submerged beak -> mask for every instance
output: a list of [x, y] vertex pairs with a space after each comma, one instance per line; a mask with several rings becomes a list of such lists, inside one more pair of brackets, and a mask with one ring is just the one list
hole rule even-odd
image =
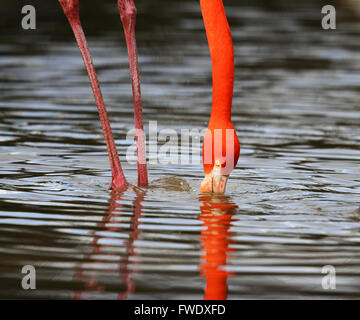
[[227, 181], [229, 176], [227, 175], [222, 175], [220, 172], [221, 167], [220, 162], [216, 161], [213, 169], [211, 173], [205, 175], [205, 177], [201, 184], [200, 188], [200, 192], [210, 192], [222, 194], [225, 192], [226, 186]]

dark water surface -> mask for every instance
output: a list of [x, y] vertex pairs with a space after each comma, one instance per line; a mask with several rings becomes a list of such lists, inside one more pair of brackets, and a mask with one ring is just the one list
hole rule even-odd
[[[200, 299], [205, 298], [360, 298], [360, 53], [360, 10], [355, 1], [332, 2], [337, 8], [337, 31], [321, 30], [321, 1], [224, 1], [233, 33], [236, 63], [233, 121], [240, 138], [242, 150], [238, 166], [231, 176], [226, 196], [218, 197], [199, 194], [198, 190], [203, 174], [199, 162], [187, 165], [158, 163], [149, 166], [151, 188], [130, 188], [122, 193], [109, 193], [110, 169], [96, 107], [79, 52], [57, 1], [33, 1], [38, 10], [37, 31], [25, 31], [20, 28], [21, 2], [3, 1], [1, 14], [0, 59], [0, 298], [11, 298]], [[138, 35], [145, 124], [157, 119], [159, 129], [205, 128], [208, 122], [211, 100], [211, 66], [198, 1], [142, 1], [138, 0]], [[135, 185], [137, 179], [136, 166], [125, 162], [126, 151], [133, 142], [125, 137], [133, 122], [127, 55], [115, 1], [80, 1], [82, 19], [104, 94], [119, 152], [128, 180]], [[35, 266], [37, 273], [37, 289], [25, 291], [21, 287], [21, 267], [29, 264]], [[322, 289], [322, 267], [329, 264], [336, 268], [336, 290]], [[159, 159], [165, 159], [166, 154], [159, 152]]]

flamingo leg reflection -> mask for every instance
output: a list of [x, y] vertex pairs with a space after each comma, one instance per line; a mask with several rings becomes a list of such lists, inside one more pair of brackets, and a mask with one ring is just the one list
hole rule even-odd
[[[117, 294], [118, 300], [127, 299], [129, 295], [135, 291], [135, 287], [132, 276], [135, 271], [129, 270], [129, 265], [134, 263], [132, 257], [136, 256], [135, 249], [135, 243], [138, 238], [140, 233], [139, 224], [139, 220], [142, 215], [142, 203], [146, 194], [144, 190], [134, 187], [136, 196], [133, 202], [134, 213], [130, 221], [131, 229], [128, 240], [122, 245], [126, 247], [126, 252], [121, 258], [115, 269], [107, 269], [103, 272], [95, 271], [89, 276], [84, 264], [85, 263], [81, 263], [76, 266], [76, 271], [74, 281], [83, 284], [83, 289], [73, 292], [73, 299], [82, 299], [88, 294], [96, 292], [104, 292], [110, 290], [106, 285], [102, 284], [99, 278], [101, 274], [112, 273], [118, 273], [123, 280], [122, 282], [126, 288]], [[118, 203], [123, 199], [124, 191], [112, 191], [107, 213], [103, 218], [101, 222], [97, 225], [98, 229], [92, 232], [93, 239], [91, 243], [92, 247], [92, 252], [84, 257], [84, 261], [90, 261], [96, 264], [101, 264], [117, 260], [117, 254], [114, 249], [119, 249], [106, 244], [107, 235], [98, 235], [99, 231], [115, 232], [119, 233], [125, 231], [120, 227], [116, 226], [118, 218], [122, 217], [122, 204]], [[108, 260], [99, 258], [94, 259], [97, 255], [110, 256]]]

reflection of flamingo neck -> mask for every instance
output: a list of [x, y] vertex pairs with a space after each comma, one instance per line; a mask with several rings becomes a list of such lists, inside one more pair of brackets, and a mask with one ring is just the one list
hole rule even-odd
[[216, 121], [226, 122], [231, 121], [231, 109], [233, 92], [234, 74], [234, 59], [233, 46], [231, 34], [222, 0], [200, 0], [201, 8], [211, 55], [212, 65], [213, 89], [213, 103], [210, 123], [211, 122]]
[[201, 211], [201, 216], [198, 218], [202, 221], [205, 228], [201, 232], [200, 239], [204, 249], [203, 261], [200, 266], [203, 275], [206, 277], [205, 300], [223, 300], [227, 298], [227, 277], [232, 274], [220, 268], [227, 265], [228, 253], [233, 250], [229, 248], [231, 232], [229, 230], [234, 210], [237, 208], [237, 205], [226, 201], [226, 199], [218, 199], [206, 196], [199, 199], [203, 202], [203, 206], [200, 207]]
[[226, 214], [221, 216], [212, 216], [202, 217], [204, 224], [207, 228], [201, 235], [201, 241], [204, 247], [205, 254], [204, 258], [205, 262], [203, 266], [203, 273], [206, 277], [205, 300], [222, 300], [226, 299], [227, 293], [227, 285], [226, 283], [228, 274], [225, 270], [218, 269], [226, 265], [227, 259], [227, 254], [229, 250], [228, 246], [230, 241], [228, 240], [229, 232], [228, 230], [231, 219], [231, 215]]

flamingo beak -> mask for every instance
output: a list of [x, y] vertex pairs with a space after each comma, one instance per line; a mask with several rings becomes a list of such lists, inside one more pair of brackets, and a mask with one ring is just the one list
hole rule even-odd
[[227, 181], [229, 176], [228, 175], [224, 175], [220, 173], [221, 166], [220, 162], [216, 159], [215, 164], [213, 169], [210, 173], [205, 175], [205, 177], [202, 182], [200, 188], [200, 192], [211, 192], [215, 193], [222, 194], [225, 192]]

